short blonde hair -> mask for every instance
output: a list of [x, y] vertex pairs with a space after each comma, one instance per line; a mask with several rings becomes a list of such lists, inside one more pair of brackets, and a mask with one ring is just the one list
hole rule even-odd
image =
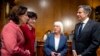
[[63, 24], [61, 21], [55, 21], [54, 24], [55, 25], [59, 26], [61, 29], [61, 33], [63, 34], [64, 33], [64, 29]]

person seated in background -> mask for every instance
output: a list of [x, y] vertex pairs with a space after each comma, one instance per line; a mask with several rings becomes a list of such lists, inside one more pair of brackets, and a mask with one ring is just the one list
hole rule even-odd
[[50, 30], [46, 31], [46, 32], [43, 37], [44, 42], [47, 38], [47, 37], [51, 32], [51, 30]]
[[72, 42], [74, 35], [74, 30], [72, 30], [70, 34], [69, 33], [68, 42]]
[[35, 46], [35, 36], [36, 38], [35, 33], [35, 23], [37, 18], [37, 14], [33, 12], [28, 11], [27, 13], [29, 18], [29, 19], [26, 24], [21, 25], [20, 27], [24, 35], [26, 43], [25, 41], [25, 48], [29, 50], [31, 55], [31, 56], [35, 56], [35, 50], [34, 52]]
[[54, 26], [53, 33], [50, 33], [47, 38], [44, 44], [44, 51], [46, 56], [65, 56], [67, 52], [67, 37], [64, 35], [63, 30], [63, 26], [62, 22], [58, 21], [56, 21], [55, 23], [54, 21]]

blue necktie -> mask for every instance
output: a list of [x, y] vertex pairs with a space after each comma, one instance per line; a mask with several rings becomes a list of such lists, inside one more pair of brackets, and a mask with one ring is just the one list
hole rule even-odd
[[79, 27], [78, 28], [78, 35], [77, 35], [79, 38], [82, 30], [83, 23], [80, 23]]

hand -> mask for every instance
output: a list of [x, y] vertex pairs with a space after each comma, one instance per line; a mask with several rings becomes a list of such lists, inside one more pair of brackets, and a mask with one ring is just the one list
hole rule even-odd
[[28, 56], [30, 56], [30, 51], [29, 50], [25, 50], [25, 52], [24, 53]]
[[79, 55], [77, 56], [81, 56], [83, 55]]
[[78, 56], [76, 51], [74, 50], [72, 50], [73, 54], [73, 56]]
[[55, 56], [55, 53], [57, 52], [51, 52], [51, 56]]
[[61, 56], [61, 53], [57, 53], [57, 56]]

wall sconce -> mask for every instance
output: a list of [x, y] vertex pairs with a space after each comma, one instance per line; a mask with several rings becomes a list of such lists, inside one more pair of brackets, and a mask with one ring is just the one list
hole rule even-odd
[[41, 0], [40, 2], [40, 6], [43, 8], [47, 7], [48, 3], [47, 0]]
[[8, 2], [6, 5], [6, 9], [5, 13], [6, 11], [6, 16], [8, 16], [10, 7], [10, 4]]

